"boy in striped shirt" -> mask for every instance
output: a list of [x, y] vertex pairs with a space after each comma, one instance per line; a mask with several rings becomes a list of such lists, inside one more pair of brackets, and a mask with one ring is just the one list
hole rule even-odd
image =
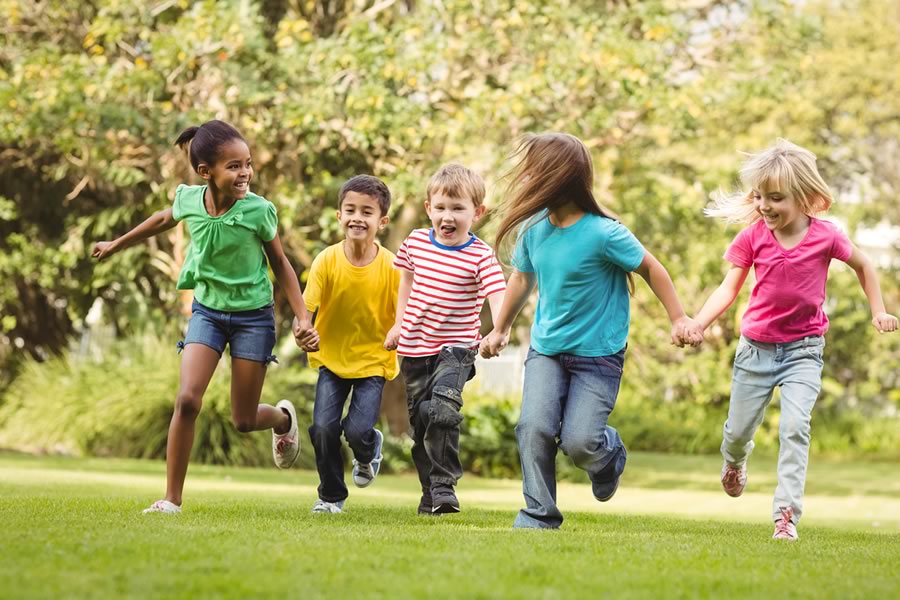
[[459, 452], [459, 441], [463, 386], [474, 374], [474, 362], [480, 338], [480, 311], [487, 298], [493, 317], [499, 312], [505, 290], [504, 276], [492, 248], [469, 231], [484, 212], [485, 185], [480, 176], [459, 164], [449, 164], [441, 168], [428, 182], [425, 206], [433, 228], [414, 230], [401, 245], [393, 265], [401, 272], [396, 321], [385, 341], [385, 348], [396, 351], [402, 357], [401, 370], [406, 381], [408, 405], [414, 440], [412, 454], [423, 489], [418, 513], [442, 514], [461, 510], [453, 488], [462, 474]]

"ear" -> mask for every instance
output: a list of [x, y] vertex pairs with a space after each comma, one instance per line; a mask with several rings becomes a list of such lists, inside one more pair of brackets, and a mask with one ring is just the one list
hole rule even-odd
[[429, 219], [431, 216], [431, 205], [430, 200], [426, 199], [424, 203], [424, 205], [427, 215], [428, 213]]
[[476, 221], [478, 220], [486, 213], [487, 209], [486, 205], [482, 204], [476, 208], [474, 216], [474, 220]]
[[197, 173], [205, 180], [209, 180], [211, 177], [211, 171], [210, 166], [203, 162], [198, 164]]
[[341, 218], [341, 211], [339, 208], [336, 212], [336, 217], [339, 222]]
[[379, 230], [383, 230], [387, 225], [389, 222], [389, 218], [386, 214], [379, 219]]

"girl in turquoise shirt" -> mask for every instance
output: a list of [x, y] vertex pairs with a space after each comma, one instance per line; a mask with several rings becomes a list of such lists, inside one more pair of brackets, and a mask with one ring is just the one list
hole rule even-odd
[[180, 384], [167, 442], [167, 488], [165, 498], [152, 504], [144, 513], [181, 513], [182, 493], [194, 436], [195, 423], [204, 394], [227, 343], [232, 359], [232, 419], [239, 432], [273, 429], [273, 454], [278, 467], [290, 468], [299, 454], [299, 439], [295, 408], [287, 399], [274, 406], [259, 403], [267, 366], [274, 358], [275, 328], [272, 285], [268, 275], [268, 264], [283, 287], [299, 323], [294, 333], [304, 351], [318, 347], [318, 335], [312, 327], [295, 272], [285, 255], [277, 231], [276, 207], [248, 190], [254, 173], [248, 146], [241, 134], [226, 122], [214, 120], [185, 130], [175, 144], [187, 149], [193, 170], [207, 183], [201, 186], [178, 186], [173, 206], [158, 212], [119, 239], [95, 243], [92, 256], [100, 260], [148, 238], [167, 231], [183, 220], [188, 226], [191, 242], [176, 288], [194, 290], [192, 315], [185, 339], [177, 345], [183, 350]]
[[618, 432], [607, 424], [618, 394], [628, 333], [631, 273], [636, 272], [644, 278], [665, 307], [672, 324], [672, 342], [698, 344], [703, 340], [699, 325], [685, 315], [667, 271], [612, 214], [597, 202], [592, 192], [593, 166], [586, 146], [572, 135], [554, 133], [530, 136], [519, 147], [505, 216], [500, 225], [495, 247], [500, 248], [506, 236], [518, 230], [507, 293], [492, 331], [481, 343], [481, 353], [486, 359], [497, 355], [508, 342], [511, 326], [536, 284], [539, 291], [537, 311], [531, 334], [531, 345], [526, 362], [522, 407], [516, 433], [521, 460], [526, 508], [519, 512], [513, 527], [532, 528], [558, 528], [564, 519], [556, 504], [556, 480], [555, 459], [558, 446], [591, 476], [594, 497], [603, 503], [613, 497], [626, 462], [626, 449]]

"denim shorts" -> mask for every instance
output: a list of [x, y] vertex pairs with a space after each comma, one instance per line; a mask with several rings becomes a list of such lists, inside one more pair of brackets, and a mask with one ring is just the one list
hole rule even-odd
[[204, 306], [195, 300], [192, 305], [192, 314], [185, 339], [177, 344], [180, 353], [186, 344], [197, 343], [205, 345], [215, 350], [221, 355], [224, 351], [226, 344], [230, 345], [230, 353], [232, 358], [244, 359], [267, 364], [278, 361], [272, 353], [276, 338], [274, 312], [273, 305], [253, 310], [230, 312], [220, 311]]

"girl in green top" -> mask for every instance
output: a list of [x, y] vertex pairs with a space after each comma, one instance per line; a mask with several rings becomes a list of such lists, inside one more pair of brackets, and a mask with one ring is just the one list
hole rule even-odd
[[91, 256], [101, 260], [121, 250], [174, 227], [178, 221], [185, 220], [192, 240], [176, 288], [194, 290], [193, 312], [185, 340], [178, 343], [183, 352], [180, 384], [167, 442], [167, 495], [143, 512], [180, 513], [182, 493], [198, 415], [204, 393], [227, 343], [232, 357], [232, 420], [240, 432], [273, 429], [273, 453], [277, 467], [289, 468], [299, 454], [299, 437], [294, 406], [284, 399], [274, 407], [259, 402], [268, 363], [274, 360], [275, 329], [272, 286], [268, 274], [268, 264], [283, 287], [296, 317], [295, 337], [305, 351], [317, 350], [319, 341], [303, 299], [296, 274], [284, 253], [278, 234], [275, 205], [248, 190], [253, 173], [248, 145], [240, 133], [228, 123], [215, 120], [184, 130], [175, 144], [188, 150], [191, 166], [207, 184], [200, 186], [178, 186], [173, 206], [158, 212], [117, 240], [96, 243]]

